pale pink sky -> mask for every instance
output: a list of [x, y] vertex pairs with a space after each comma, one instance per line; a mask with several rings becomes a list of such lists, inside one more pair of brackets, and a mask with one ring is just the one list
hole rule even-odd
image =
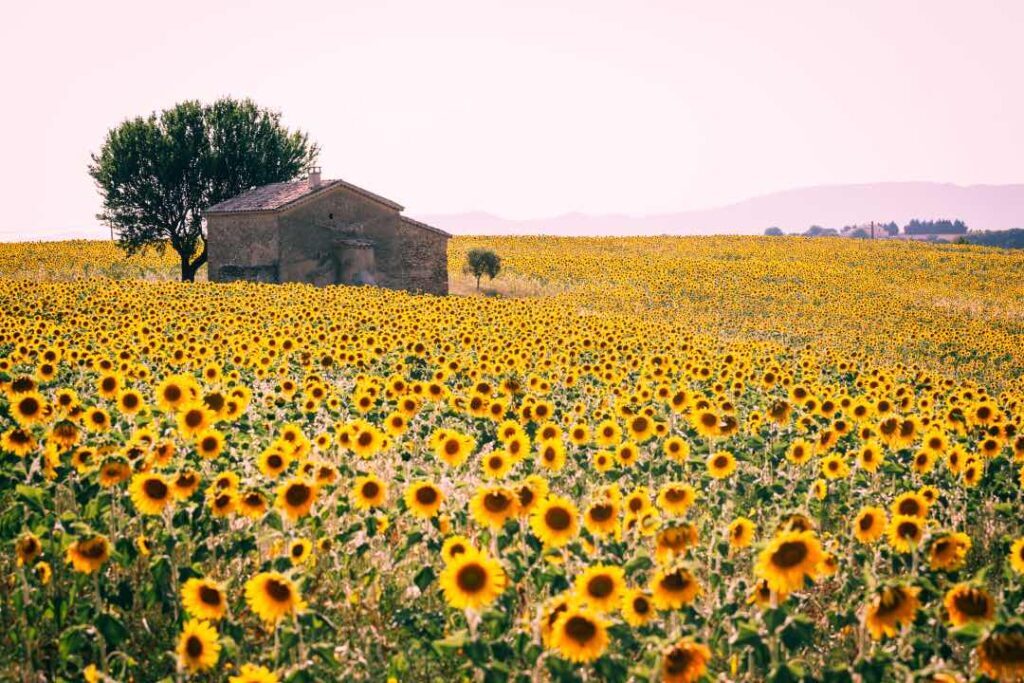
[[964, 184], [1021, 182], [1024, 144], [1024, 2], [1017, 0], [603, 1], [349, 0], [94, 2], [20, 2], [6, 9], [0, 28], [0, 49], [5, 95], [0, 114], [2, 140], [0, 236], [95, 226], [99, 200], [85, 169], [90, 154], [118, 121], [187, 99], [243, 95], [282, 111], [287, 124], [304, 128], [322, 145], [325, 176], [344, 178], [399, 201], [413, 214], [485, 210], [516, 219], [571, 211], [645, 213], [705, 207], [795, 186], [893, 180], [937, 180]]

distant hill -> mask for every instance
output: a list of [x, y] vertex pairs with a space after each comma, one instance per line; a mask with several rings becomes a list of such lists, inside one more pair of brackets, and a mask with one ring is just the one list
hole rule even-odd
[[808, 187], [767, 194], [717, 208], [642, 216], [571, 213], [547, 218], [523, 220], [504, 219], [484, 212], [428, 215], [415, 215], [417, 219], [458, 234], [546, 234], [561, 235], [686, 234], [760, 234], [768, 226], [777, 226], [788, 232], [802, 232], [812, 225], [836, 228], [873, 221], [896, 221], [901, 227], [912, 219], [958, 218], [964, 220], [971, 230], [1000, 230], [1024, 226], [1024, 184], [963, 186], [929, 182], [892, 182]]

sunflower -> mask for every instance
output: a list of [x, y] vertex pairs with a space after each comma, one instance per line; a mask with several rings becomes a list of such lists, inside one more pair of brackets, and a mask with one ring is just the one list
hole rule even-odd
[[174, 504], [174, 497], [172, 489], [165, 477], [154, 473], [135, 474], [129, 487], [129, 491], [133, 504], [140, 513], [146, 515], [161, 515], [166, 508]]
[[2, 437], [0, 437], [0, 449], [10, 452], [19, 457], [23, 457], [35, 450], [38, 444], [36, 440], [29, 431], [19, 428], [12, 428], [3, 433]]
[[918, 597], [919, 588], [910, 586], [894, 585], [883, 587], [866, 607], [864, 615], [864, 623], [874, 640], [879, 640], [885, 637], [893, 637], [897, 635], [902, 627], [912, 624], [920, 605]]
[[460, 609], [476, 609], [489, 606], [505, 590], [506, 576], [499, 562], [485, 553], [468, 548], [466, 551], [456, 555], [450, 560], [441, 574], [439, 581], [446, 600], [450, 606]]
[[663, 683], [693, 683], [701, 679], [707, 671], [707, 664], [711, 657], [711, 653], [708, 647], [690, 638], [683, 638], [663, 651], [661, 667], [662, 679]]
[[700, 436], [707, 438], [718, 436], [720, 433], [719, 425], [720, 423], [718, 415], [710, 409], [702, 409], [694, 412], [691, 416], [691, 423]]
[[181, 407], [177, 417], [177, 425], [179, 434], [186, 438], [194, 438], [211, 427], [214, 419], [214, 414], [201, 402], [192, 402]]
[[179, 637], [177, 650], [179, 667], [191, 673], [213, 668], [217, 664], [221, 648], [216, 630], [206, 621], [200, 620], [190, 620], [185, 624], [182, 632]]
[[30, 532], [26, 532], [19, 537], [16, 542], [15, 547], [17, 558], [17, 566], [23, 566], [28, 565], [41, 555], [42, 551], [42, 545], [38, 537], [34, 534]]
[[608, 623], [596, 613], [585, 607], [573, 605], [569, 607], [558, 616], [553, 626], [550, 639], [553, 646], [560, 656], [572, 662], [581, 663], [593, 661], [602, 655], [607, 648], [609, 642], [608, 631]]
[[868, 472], [875, 473], [885, 460], [885, 453], [881, 444], [874, 440], [870, 440], [857, 451], [856, 459], [859, 467]]
[[48, 585], [52, 578], [53, 571], [51, 565], [45, 561], [40, 561], [35, 564], [33, 571], [37, 579], [41, 585]]
[[107, 431], [111, 426], [111, 420], [109, 414], [101, 408], [93, 407], [86, 411], [84, 421], [85, 426], [90, 432], [97, 433], [102, 433]]
[[479, 524], [496, 530], [501, 528], [507, 520], [518, 515], [518, 496], [515, 491], [505, 487], [492, 486], [479, 488], [469, 502], [470, 513], [475, 521]]
[[576, 578], [575, 589], [577, 597], [582, 601], [598, 612], [608, 612], [613, 610], [626, 587], [624, 571], [621, 567], [610, 565], [595, 565], [588, 568]]
[[354, 427], [354, 432], [348, 435], [349, 440], [347, 445], [355, 454], [364, 459], [368, 459], [383, 449], [385, 442], [384, 434], [374, 426], [364, 421], [358, 421]]
[[894, 515], [890, 520], [887, 532], [889, 543], [898, 553], [909, 553], [919, 544], [922, 539], [924, 531], [924, 519], [911, 515]]
[[812, 457], [814, 448], [812, 444], [804, 439], [796, 439], [790, 445], [786, 453], [786, 459], [791, 463], [795, 465], [801, 465], [805, 463]]
[[526, 479], [520, 482], [514, 487], [518, 497], [519, 505], [519, 514], [525, 516], [531, 513], [537, 502], [541, 500], [548, 495], [549, 487], [548, 481], [544, 477], [537, 475], [529, 475]]
[[97, 571], [109, 559], [111, 550], [109, 542], [105, 536], [96, 535], [87, 539], [75, 541], [67, 549], [67, 562], [71, 563], [75, 571], [88, 574]]
[[1014, 541], [1010, 550], [1010, 563], [1013, 570], [1019, 574], [1024, 574], [1024, 536]]
[[76, 445], [79, 440], [81, 433], [80, 429], [75, 423], [65, 420], [59, 422], [51, 429], [49, 440], [61, 447], [63, 451], [71, 448]]
[[885, 510], [879, 507], [867, 506], [860, 510], [853, 522], [853, 532], [856, 539], [862, 543], [870, 544], [878, 540], [884, 533], [888, 522]]
[[364, 511], [384, 505], [387, 497], [387, 485], [380, 478], [373, 474], [358, 477], [354, 480], [350, 494], [351, 503], [357, 510]]
[[601, 422], [597, 427], [595, 431], [595, 440], [598, 445], [602, 447], [607, 448], [617, 444], [621, 440], [622, 432], [621, 427], [613, 420], [608, 419]]
[[971, 623], [985, 623], [994, 619], [995, 613], [995, 602], [988, 592], [982, 589], [972, 587], [965, 583], [959, 583], [948, 590], [944, 598], [943, 603], [947, 611], [950, 623], [957, 628]]
[[239, 499], [239, 495], [235, 489], [225, 489], [221, 491], [213, 493], [209, 498], [209, 506], [214, 516], [219, 517], [227, 517], [234, 513], [238, 505]]
[[614, 501], [602, 500], [593, 503], [586, 508], [583, 515], [583, 525], [593, 536], [606, 536], [613, 535], [618, 527], [618, 519], [619, 511], [618, 506]]
[[929, 563], [933, 570], [955, 571], [963, 566], [966, 556], [972, 545], [971, 539], [967, 534], [960, 532], [953, 532], [936, 537], [930, 544], [929, 553]]
[[592, 453], [591, 460], [595, 471], [601, 473], [606, 472], [614, 466], [615, 462], [615, 455], [612, 451], [604, 450], [597, 450]]
[[198, 454], [205, 459], [214, 459], [218, 457], [223, 450], [225, 442], [225, 436], [220, 430], [209, 428], [196, 435], [196, 446]]
[[574, 503], [569, 499], [552, 494], [539, 503], [530, 516], [530, 525], [534, 534], [548, 547], [561, 547], [568, 543], [577, 535], [579, 527], [578, 511]]
[[583, 423], [574, 424], [569, 431], [569, 439], [575, 446], [584, 446], [589, 443], [591, 436], [589, 427]]
[[684, 554], [688, 549], [697, 545], [699, 538], [697, 528], [694, 524], [684, 523], [666, 527], [658, 532], [656, 540], [656, 560], [664, 563]]
[[755, 523], [751, 520], [745, 517], [739, 517], [729, 524], [728, 531], [729, 543], [734, 548], [744, 548], [748, 546], [753, 542], [756, 529]]
[[626, 423], [626, 429], [630, 437], [638, 443], [642, 443], [655, 434], [655, 424], [653, 420], [644, 414], [639, 414], [631, 417]]
[[915, 516], [923, 519], [927, 517], [929, 505], [925, 497], [916, 492], [906, 492], [897, 497], [891, 505], [891, 510], [893, 515]]
[[264, 666], [249, 663], [241, 665], [239, 669], [238, 675], [230, 676], [228, 680], [231, 683], [278, 683], [279, 679], [277, 675]]
[[287, 555], [292, 565], [295, 566], [306, 563], [312, 556], [312, 552], [313, 546], [312, 542], [307, 539], [296, 539], [290, 543], [287, 551]]
[[715, 479], [723, 479], [728, 477], [736, 470], [736, 460], [734, 455], [727, 451], [718, 451], [711, 455], [708, 459], [706, 464], [708, 473]]
[[475, 449], [476, 443], [472, 437], [452, 430], [444, 430], [442, 437], [435, 440], [434, 449], [435, 455], [451, 467], [459, 467]]
[[807, 579], [814, 579], [823, 556], [823, 552], [820, 542], [812, 531], [784, 531], [777, 534], [759, 554], [755, 569], [757, 576], [766, 580], [772, 590], [788, 593], [802, 588]]
[[262, 474], [269, 478], [276, 478], [287, 469], [291, 461], [291, 456], [282, 448], [272, 445], [261, 453], [257, 460], [257, 465]]
[[407, 487], [404, 496], [405, 505], [413, 515], [425, 519], [429, 519], [437, 515], [444, 500], [444, 494], [438, 486], [429, 482], [416, 482]]
[[156, 387], [155, 394], [158, 407], [165, 412], [176, 411], [179, 406], [192, 399], [197, 393], [194, 379], [183, 375], [173, 375], [166, 378]]
[[691, 450], [689, 444], [682, 438], [678, 436], [673, 436], [666, 439], [662, 446], [662, 450], [665, 456], [681, 465], [688, 460]]
[[537, 460], [540, 466], [544, 469], [553, 472], [558, 472], [565, 466], [566, 460], [566, 450], [564, 445], [559, 439], [558, 441], [538, 442]]
[[446, 563], [450, 562], [459, 555], [471, 551], [477, 550], [469, 539], [460, 535], [455, 535], [446, 539], [442, 546], [441, 553], [442, 558]]
[[657, 570], [651, 578], [649, 587], [652, 595], [652, 602], [658, 610], [672, 610], [679, 609], [691, 603], [702, 591], [700, 584], [694, 575], [687, 569], [683, 567], [668, 568], [664, 567]]
[[27, 428], [46, 421], [48, 410], [47, 404], [43, 396], [34, 390], [16, 395], [18, 396], [10, 401], [9, 409], [11, 414], [20, 427]]
[[542, 605], [540, 619], [541, 643], [548, 648], [553, 648], [553, 643], [554, 627], [559, 617], [568, 610], [570, 606], [575, 604], [575, 600], [570, 592], [564, 592], [548, 600]]
[[1018, 625], [1008, 628], [998, 629], [988, 635], [976, 649], [980, 671], [989, 677], [997, 681], [1019, 681], [1024, 679], [1024, 634]]
[[481, 461], [483, 476], [489, 479], [501, 479], [508, 473], [513, 463], [511, 458], [504, 451], [493, 451], [483, 457]]
[[824, 477], [831, 480], [844, 478], [850, 475], [850, 469], [843, 456], [832, 452], [821, 460], [821, 471]]
[[227, 596], [223, 586], [213, 580], [202, 578], [191, 578], [181, 587], [181, 597], [184, 608], [193, 618], [214, 621], [221, 619], [227, 612]]
[[199, 488], [200, 480], [198, 473], [190, 470], [183, 470], [176, 474], [171, 480], [171, 486], [174, 497], [179, 500], [185, 500], [191, 497], [194, 492]]
[[278, 487], [276, 506], [285, 512], [289, 519], [293, 521], [309, 514], [317, 494], [316, 486], [299, 478], [294, 478]]
[[624, 467], [630, 467], [636, 463], [639, 457], [640, 453], [638, 446], [633, 441], [626, 441], [616, 447], [614, 455], [617, 462]]
[[622, 594], [620, 600], [620, 609], [622, 616], [626, 623], [635, 628], [651, 622], [656, 616], [656, 611], [650, 596], [647, 592], [638, 588], [628, 588]]
[[922, 475], [930, 472], [934, 467], [938, 456], [925, 450], [923, 450], [916, 453], [912, 461], [912, 466], [915, 472]]
[[285, 575], [275, 572], [262, 572], [254, 576], [247, 581], [245, 587], [246, 602], [251, 610], [262, 620], [270, 626], [274, 626], [287, 615], [300, 613], [307, 607], [302, 599], [297, 586]]

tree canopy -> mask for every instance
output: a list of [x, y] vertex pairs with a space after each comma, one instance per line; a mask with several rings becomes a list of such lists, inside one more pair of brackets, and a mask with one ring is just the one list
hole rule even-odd
[[481, 277], [486, 274], [492, 280], [500, 272], [501, 266], [501, 260], [497, 253], [487, 249], [476, 248], [470, 250], [467, 255], [467, 270], [473, 274], [476, 279], [477, 288], [479, 291]]
[[185, 101], [157, 114], [129, 119], [108, 132], [100, 152], [92, 155], [89, 172], [103, 198], [103, 211], [96, 217], [114, 229], [120, 246], [130, 255], [151, 244], [161, 249], [168, 245], [180, 255], [182, 280], [192, 280], [207, 258], [204, 228], [205, 211], [210, 206], [256, 186], [294, 179], [315, 164], [320, 148], [304, 132], [287, 130], [280, 122], [280, 113], [258, 107], [253, 101], [224, 98], [208, 106], [196, 101]]

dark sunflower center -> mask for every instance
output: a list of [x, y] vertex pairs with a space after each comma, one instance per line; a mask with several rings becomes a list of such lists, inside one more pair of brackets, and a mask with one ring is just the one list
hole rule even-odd
[[444, 446], [444, 450], [447, 455], [452, 456], [457, 455], [460, 449], [460, 444], [458, 440], [454, 439], [450, 439], [445, 442]]
[[777, 566], [784, 568], [791, 568], [799, 565], [808, 557], [808, 546], [802, 541], [788, 541], [781, 544], [772, 556], [772, 562]]
[[311, 489], [305, 484], [298, 483], [290, 486], [286, 492], [285, 497], [288, 504], [292, 506], [299, 506], [304, 504], [309, 500], [311, 493]]
[[173, 403], [179, 400], [182, 396], [182, 392], [180, 388], [174, 385], [172, 385], [165, 388], [163, 395], [165, 399], [169, 402]]
[[190, 635], [187, 640], [185, 649], [189, 657], [195, 659], [200, 657], [203, 653], [203, 644], [200, 638], [194, 635]]
[[588, 583], [587, 588], [588, 594], [596, 598], [604, 598], [612, 594], [615, 584], [611, 577], [604, 575], [600, 575], [592, 578]]
[[143, 485], [143, 489], [147, 497], [154, 500], [161, 500], [167, 497], [169, 490], [166, 484], [160, 479], [153, 478], [145, 481]]
[[275, 601], [279, 603], [283, 603], [289, 601], [292, 596], [292, 591], [289, 585], [276, 579], [271, 578], [266, 581], [265, 588], [266, 593]]
[[676, 570], [663, 578], [660, 585], [666, 590], [672, 592], [680, 592], [688, 588], [690, 584], [690, 580], [688, 576], [684, 576], [680, 570]]
[[642, 616], [650, 612], [650, 604], [645, 597], [635, 597], [632, 603], [633, 611]]
[[415, 496], [417, 502], [423, 505], [432, 505], [437, 501], [438, 495], [437, 491], [433, 487], [425, 486], [417, 489]]
[[572, 518], [569, 512], [563, 508], [559, 507], [553, 507], [546, 511], [544, 519], [547, 526], [552, 529], [558, 531], [563, 531], [571, 527]]
[[199, 588], [198, 594], [200, 601], [207, 605], [213, 606], [215, 607], [221, 605], [221, 595], [220, 591], [214, 588], [204, 585]]
[[90, 540], [79, 546], [79, 553], [83, 556], [90, 559], [99, 559], [105, 557], [106, 553], [106, 547], [102, 540], [97, 539], [95, 540]]
[[976, 590], [968, 590], [957, 595], [954, 600], [957, 610], [971, 617], [980, 617], [988, 614], [989, 602], [987, 596]]
[[717, 456], [714, 460], [713, 465], [718, 469], [723, 469], [728, 466], [729, 459], [725, 456]]
[[918, 531], [918, 526], [912, 522], [901, 522], [897, 528], [897, 533], [900, 538], [909, 539], [913, 539], [917, 537]]
[[494, 513], [504, 512], [512, 502], [503, 492], [490, 492], [484, 496], [484, 505], [487, 510]]
[[197, 410], [192, 410], [187, 413], [185, 417], [185, 424], [191, 428], [197, 427], [203, 423], [203, 416], [201, 412]]
[[272, 469], [276, 469], [280, 468], [283, 464], [283, 459], [280, 455], [272, 454], [267, 459], [267, 463]]
[[591, 507], [590, 512], [590, 516], [594, 521], [601, 522], [607, 521], [613, 516], [614, 510], [613, 506], [609, 504], [598, 504]]
[[578, 643], [583, 644], [590, 642], [597, 635], [597, 626], [590, 620], [583, 616], [575, 615], [567, 618], [564, 628], [565, 635]]
[[665, 672], [672, 676], [676, 676], [685, 672], [690, 668], [691, 656], [688, 651], [674, 647], [665, 657]]
[[859, 521], [859, 526], [862, 531], [867, 531], [872, 528], [874, 523], [874, 519], [872, 515], [867, 514], [863, 515]]
[[460, 569], [456, 577], [456, 582], [460, 589], [469, 593], [475, 593], [484, 588], [487, 582], [487, 572], [480, 564], [474, 563], [470, 563]]
[[361, 432], [357, 438], [357, 443], [362, 447], [368, 447], [372, 443], [373, 439], [373, 435], [368, 432]]
[[380, 493], [380, 486], [376, 482], [368, 481], [363, 484], [362, 489], [362, 495], [368, 499], [373, 499]]
[[704, 426], [709, 428], [716, 426], [718, 421], [717, 416], [711, 413], [704, 413], [701, 417], [701, 422]]

